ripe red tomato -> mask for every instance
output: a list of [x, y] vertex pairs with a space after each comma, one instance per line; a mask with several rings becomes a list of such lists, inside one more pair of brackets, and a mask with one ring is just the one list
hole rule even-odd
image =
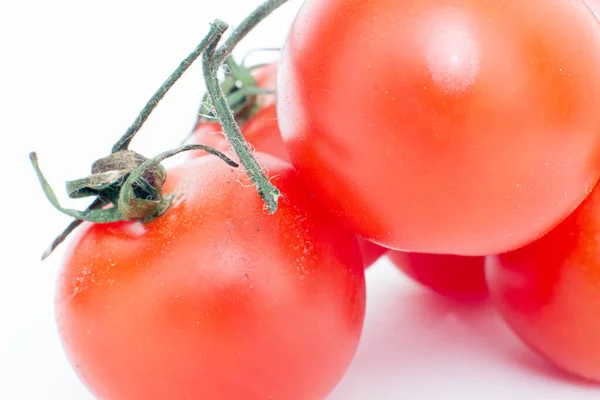
[[362, 329], [365, 306], [364, 271], [355, 236], [335, 225], [321, 208], [317, 207], [301, 188], [290, 164], [269, 156], [257, 154], [258, 161], [271, 169], [274, 182], [283, 193], [278, 212], [272, 216], [263, 211], [263, 203], [253, 187], [244, 187], [239, 181], [241, 172], [230, 168], [215, 157], [198, 157], [170, 170], [163, 190], [176, 196], [170, 210], [150, 223], [132, 222], [105, 224], [86, 224], [67, 256], [60, 279], [56, 304], [60, 334], [70, 361], [93, 394], [101, 399], [120, 400], [145, 399], [322, 399], [337, 384], [353, 357]]
[[[257, 97], [257, 111], [246, 121], [241, 121], [240, 128], [244, 137], [253, 147], [256, 151], [270, 154], [285, 160], [290, 160], [282, 138], [277, 121], [276, 98], [275, 94], [262, 94]], [[221, 151], [230, 151], [231, 146], [223, 134], [220, 124], [216, 122], [200, 121], [186, 142], [188, 144], [204, 144]], [[277, 63], [272, 63], [254, 70], [253, 75], [257, 82], [257, 88], [275, 90], [277, 71]], [[189, 152], [189, 157], [205, 156], [206, 152], [205, 151]]]
[[399, 252], [395, 251], [389, 251], [388, 256], [392, 263], [412, 279], [424, 286], [444, 296], [463, 301], [478, 301], [488, 297], [488, 290], [484, 271], [485, 257], [476, 257]]
[[531, 347], [563, 369], [584, 378], [600, 381], [600, 237], [600, 188], [598, 185], [583, 204], [559, 226], [539, 240], [521, 249], [494, 257], [489, 257], [486, 269], [491, 295], [505, 319], [517, 334]]
[[359, 235], [391, 248], [412, 252], [487, 255], [517, 248], [549, 231], [578, 206], [596, 184], [600, 173], [600, 25], [582, 1], [546, 0], [327, 0], [307, 0], [294, 22], [280, 59], [277, 105], [280, 127], [293, 163], [313, 194]]

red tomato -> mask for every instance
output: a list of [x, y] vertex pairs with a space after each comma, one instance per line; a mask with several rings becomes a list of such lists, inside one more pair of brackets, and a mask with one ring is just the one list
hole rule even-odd
[[600, 213], [600, 187], [597, 186], [583, 204], [559, 226], [539, 240], [525, 247], [509, 253], [489, 258], [486, 272], [492, 297], [507, 322], [522, 339], [538, 352], [566, 371], [591, 380], [600, 381]]
[[[273, 62], [263, 66], [253, 69], [252, 74], [256, 81], [259, 88], [271, 90], [276, 90], [278, 62]], [[264, 94], [258, 96], [257, 102], [263, 107], [266, 107], [276, 103], [276, 96], [273, 94]]]
[[275, 158], [257, 154], [260, 163], [269, 167], [273, 174], [273, 180], [283, 193], [278, 212], [272, 216], [263, 211], [263, 203], [253, 187], [245, 187], [239, 183], [240, 171], [233, 170], [216, 157], [202, 157], [191, 160], [169, 171], [164, 191], [176, 195], [171, 209], [151, 223], [132, 222], [108, 224], [87, 224], [69, 252], [60, 277], [56, 304], [58, 324], [65, 349], [78, 374], [94, 395], [101, 399], [119, 400], [210, 399], [322, 399], [330, 392], [344, 373], [355, 352], [363, 324], [365, 305], [364, 271], [355, 237], [334, 224], [298, 185], [294, 171], [289, 164]]
[[[253, 147], [257, 151], [273, 155], [285, 160], [290, 160], [279, 130], [275, 101], [277, 97], [273, 94], [258, 95], [257, 102], [258, 111], [251, 116], [249, 120], [241, 123], [241, 131], [243, 136]], [[188, 144], [204, 144], [221, 151], [230, 151], [231, 146], [223, 134], [221, 126], [218, 122], [201, 121], [186, 142]], [[277, 63], [272, 63], [256, 69], [253, 74], [259, 88], [274, 90], [276, 81], [277, 69]], [[197, 152], [189, 152], [190, 157], [204, 156], [207, 152], [199, 151]]]
[[415, 252], [484, 255], [511, 250], [534, 240], [558, 224], [584, 200], [600, 177], [600, 29], [600, 25], [582, 1], [546, 0], [307, 0], [296, 18], [281, 56], [277, 97], [279, 124], [293, 163], [313, 194], [357, 234], [393, 249]]
[[359, 237], [358, 238], [358, 243], [360, 251], [362, 256], [364, 267], [368, 268], [378, 260], [388, 249], [387, 249], [376, 244], [368, 241]]
[[394, 251], [389, 251], [388, 256], [392, 263], [412, 279], [424, 286], [444, 296], [464, 301], [477, 301], [487, 298], [488, 290], [484, 271], [485, 257], [475, 257], [414, 253], [409, 253]]

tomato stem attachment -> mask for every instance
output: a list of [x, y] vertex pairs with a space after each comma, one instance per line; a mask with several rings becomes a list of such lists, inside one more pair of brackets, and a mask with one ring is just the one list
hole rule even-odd
[[[118, 158], [131, 158], [131, 151], [126, 150], [114, 153], [108, 158], [97, 161], [119, 166], [115, 169], [96, 173], [86, 178], [68, 183], [69, 197], [76, 198], [90, 196], [98, 197], [88, 208], [82, 211], [66, 208], [61, 205], [54, 191], [42, 173], [36, 152], [30, 153], [30, 159], [44, 193], [52, 205], [59, 211], [76, 219], [57, 237], [43, 254], [42, 259], [47, 258], [54, 250], [83, 221], [88, 221], [96, 223], [109, 223], [121, 221], [138, 220], [149, 222], [164, 213], [170, 205], [172, 197], [163, 195], [162, 188], [166, 173], [160, 164], [163, 160], [185, 151], [198, 150], [203, 150], [220, 158], [232, 167], [236, 168], [240, 166], [224, 154], [208, 146], [200, 144], [191, 144], [164, 152], [151, 159], [147, 159], [136, 153], [134, 163], [130, 160], [119, 162]], [[128, 164], [128, 170], [117, 169]], [[112, 207], [103, 207], [112, 204]]]
[[228, 103], [227, 98], [221, 87], [217, 76], [217, 72], [221, 65], [230, 55], [234, 47], [260, 22], [288, 0], [267, 0], [253, 12], [240, 24], [226, 40], [222, 46], [217, 49], [218, 40], [215, 40], [209, 44], [204, 52], [202, 61], [205, 81], [211, 101], [224, 133], [240, 161], [264, 202], [270, 214], [275, 213], [278, 207], [278, 200], [281, 194], [279, 190], [270, 181], [254, 157], [248, 144], [241, 133], [233, 112]]
[[203, 56], [203, 63], [205, 79], [208, 92], [211, 98], [215, 113], [218, 117], [226, 137], [245, 169], [248, 176], [254, 184], [259, 194], [265, 203], [270, 213], [273, 214], [278, 209], [278, 199], [280, 195], [279, 191], [269, 180], [262, 168], [258, 163], [252, 153], [251, 149], [245, 140], [236, 121], [232, 111], [228, 104], [227, 99], [220, 86], [217, 76], [216, 65], [213, 61], [214, 46], [209, 46]]
[[112, 149], [112, 153], [128, 149], [130, 143], [140, 129], [161, 100], [165, 95], [191, 65], [206, 49], [209, 45], [219, 38], [228, 27], [226, 23], [220, 20], [216, 20], [211, 24], [209, 33], [186, 59], [182, 61], [178, 67], [155, 93], [147, 103], [131, 126], [127, 130], [123, 136], [116, 142]]

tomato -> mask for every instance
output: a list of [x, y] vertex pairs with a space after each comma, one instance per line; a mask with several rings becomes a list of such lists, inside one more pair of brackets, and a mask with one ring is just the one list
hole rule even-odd
[[357, 234], [390, 248], [412, 252], [484, 255], [513, 250], [543, 235], [573, 211], [589, 193], [600, 177], [600, 55], [600, 25], [582, 1], [546, 0], [327, 0], [307, 0], [296, 18], [282, 52], [279, 69], [277, 102], [279, 123], [291, 160], [311, 192]]
[[132, 222], [105, 224], [86, 224], [68, 252], [59, 280], [56, 308], [60, 334], [70, 361], [91, 392], [100, 399], [120, 400], [151, 399], [322, 399], [330, 392], [344, 373], [354, 355], [363, 325], [365, 306], [364, 270], [355, 236], [336, 225], [321, 208], [316, 207], [301, 187], [290, 164], [270, 156], [257, 154], [258, 161], [273, 172], [273, 181], [283, 193], [276, 215], [267, 215], [255, 188], [240, 185], [241, 173], [213, 157], [198, 157], [169, 170], [164, 192], [176, 195], [173, 203], [164, 215], [147, 224]]
[[[252, 72], [253, 77], [256, 79], [258, 87], [263, 89], [274, 90], [276, 89], [277, 80], [278, 62], [272, 62], [253, 69]], [[266, 107], [276, 103], [276, 96], [273, 94], [262, 94], [257, 96], [258, 97], [257, 101], [260, 106]]]
[[[257, 151], [273, 155], [285, 160], [290, 160], [283, 142], [277, 121], [276, 98], [274, 94], [262, 94], [257, 97], [256, 112], [246, 121], [239, 121], [243, 136], [253, 147]], [[201, 120], [187, 140], [186, 144], [204, 144], [221, 151], [230, 151], [231, 146], [223, 134], [220, 123]], [[275, 90], [277, 70], [277, 63], [270, 63], [253, 71], [253, 75], [257, 82], [257, 88]], [[189, 152], [189, 157], [205, 156], [205, 151]]]
[[420, 284], [441, 295], [463, 301], [479, 301], [488, 297], [488, 290], [484, 271], [485, 257], [475, 257], [433, 254], [410, 253], [391, 251], [387, 255], [391, 262], [408, 276]]
[[563, 369], [584, 378], [600, 381], [600, 294], [600, 241], [600, 187], [597, 186], [583, 204], [559, 226], [538, 241], [515, 251], [489, 258], [486, 269], [491, 295], [501, 314], [516, 333], [535, 350]]
[[387, 249], [376, 244], [368, 241], [359, 237], [357, 238], [360, 251], [362, 256], [364, 268], [368, 268], [376, 262], [388, 249]]

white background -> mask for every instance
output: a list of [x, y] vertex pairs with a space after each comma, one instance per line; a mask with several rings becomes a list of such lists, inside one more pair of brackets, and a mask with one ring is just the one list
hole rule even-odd
[[[154, 91], [207, 32], [208, 22], [217, 17], [236, 24], [258, 4], [259, 0], [180, 1], [107, 0], [100, 2], [65, 0], [25, 0], [0, 2], [0, 131], [3, 140], [0, 164], [1, 199], [0, 324], [0, 400], [91, 399], [64, 358], [53, 320], [53, 292], [62, 250], [42, 264], [38, 256], [69, 220], [54, 210], [44, 198], [29, 164], [28, 151], [37, 150], [44, 171], [64, 200], [63, 181], [87, 175], [90, 162], [107, 154], [113, 141], [122, 134]], [[599, 399], [600, 389], [568, 378], [530, 353], [509, 332], [489, 305], [467, 306], [445, 301], [409, 283], [383, 259], [368, 272], [368, 313], [362, 344], [348, 373], [331, 397], [338, 400], [369, 399]], [[200, 65], [194, 65], [161, 104], [132, 146], [137, 150], [148, 155], [176, 146], [192, 127], [203, 88]], [[278, 12], [241, 44], [238, 55], [252, 48], [279, 46], [301, 1], [293, 1]], [[65, 201], [67, 205], [82, 208], [85, 202]]]

